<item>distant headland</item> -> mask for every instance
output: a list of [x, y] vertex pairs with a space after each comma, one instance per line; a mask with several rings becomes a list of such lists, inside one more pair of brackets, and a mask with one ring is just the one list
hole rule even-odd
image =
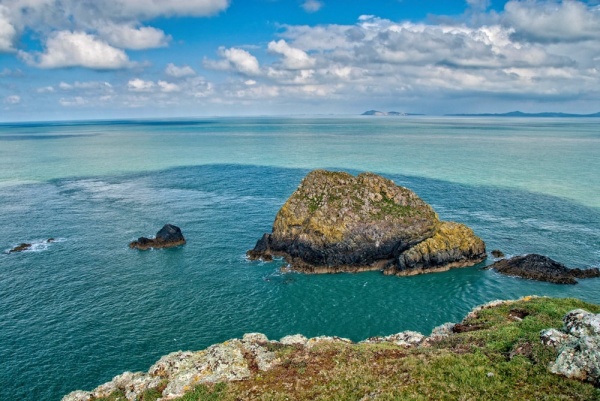
[[600, 112], [595, 113], [591, 114], [578, 114], [555, 112], [528, 113], [526, 113], [519, 111], [511, 111], [513, 112], [501, 113], [491, 113], [469, 114], [446, 114], [446, 116], [464, 116], [468, 117], [472, 116], [479, 117], [536, 117], [559, 118], [579, 118], [596, 117], [600, 117]]
[[421, 116], [425, 114], [406, 113], [404, 112], [392, 111], [386, 112], [375, 110], [369, 110], [361, 114], [361, 115], [368, 116]]
[[[560, 118], [587, 118], [600, 117], [600, 112], [589, 114], [580, 114], [556, 112], [527, 113], [519, 111], [511, 111], [513, 112], [501, 113], [469, 113], [449, 114], [445, 114], [442, 116], [457, 117], [525, 117]], [[361, 114], [364, 116], [424, 116], [427, 114], [410, 113], [391, 111], [387, 112], [375, 110], [368, 110]]]

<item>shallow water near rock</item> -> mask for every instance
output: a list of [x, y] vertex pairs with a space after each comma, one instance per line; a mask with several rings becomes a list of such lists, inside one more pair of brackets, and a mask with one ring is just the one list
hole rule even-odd
[[[515, 298], [531, 294], [579, 298], [600, 304], [600, 279], [589, 279], [568, 287], [517, 279], [478, 269], [484, 265], [441, 273], [409, 277], [386, 277], [377, 272], [312, 276], [280, 272], [281, 262], [248, 262], [243, 255], [272, 224], [277, 211], [311, 168], [377, 172], [413, 190], [445, 219], [467, 224], [493, 249], [500, 249], [508, 256], [532, 252], [544, 254], [570, 267], [600, 266], [600, 183], [596, 173], [600, 170], [600, 120], [407, 118], [266, 119], [214, 119], [201, 123], [190, 121], [155, 124], [151, 122], [0, 125], [0, 223], [5, 233], [0, 239], [1, 253], [23, 242], [38, 244], [51, 237], [61, 240], [20, 253], [0, 255], [0, 400], [54, 400], [75, 389], [91, 389], [126, 370], [146, 370], [163, 355], [178, 350], [197, 350], [249, 332], [262, 332], [274, 340], [289, 334], [334, 335], [358, 340], [410, 330], [426, 333], [441, 323], [460, 320], [473, 306], [495, 299]], [[188, 242], [184, 247], [143, 252], [129, 249], [127, 243], [141, 236], [151, 236], [166, 222], [180, 226]]]

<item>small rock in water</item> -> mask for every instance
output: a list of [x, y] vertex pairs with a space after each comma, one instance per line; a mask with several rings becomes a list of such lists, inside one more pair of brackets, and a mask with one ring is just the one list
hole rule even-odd
[[168, 248], [182, 245], [186, 243], [180, 228], [171, 224], [167, 224], [158, 231], [154, 239], [143, 237], [138, 238], [138, 240], [130, 243], [129, 247], [133, 249], [146, 250], [153, 248]]
[[496, 249], [491, 251], [491, 255], [495, 258], [502, 258], [506, 255], [501, 251]]
[[587, 278], [600, 277], [600, 270], [597, 268], [583, 269], [575, 268], [571, 269], [562, 264], [542, 255], [534, 254], [519, 256], [508, 259], [500, 260], [484, 269], [494, 269], [500, 273], [511, 276], [515, 276], [532, 280], [545, 281], [558, 284], [577, 284], [576, 278]]
[[8, 253], [22, 252], [23, 251], [31, 249], [32, 245], [33, 244], [27, 243], [21, 243], [21, 244], [15, 247], [8, 251]]

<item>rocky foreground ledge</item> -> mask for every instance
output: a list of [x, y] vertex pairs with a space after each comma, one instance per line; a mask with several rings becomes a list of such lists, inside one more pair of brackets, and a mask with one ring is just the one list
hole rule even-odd
[[185, 400], [224, 399], [354, 399], [358, 400], [385, 399], [453, 399], [460, 396], [465, 399], [537, 399], [549, 396], [559, 399], [576, 400], [598, 399], [600, 392], [600, 306], [573, 299], [558, 299], [535, 297], [525, 297], [515, 301], [494, 301], [473, 309], [461, 323], [448, 323], [438, 327], [428, 336], [409, 331], [383, 337], [373, 337], [358, 343], [340, 337], [317, 337], [309, 339], [301, 335], [293, 335], [274, 341], [259, 333], [245, 334], [242, 339], [233, 339], [198, 352], [178, 351], [163, 357], [145, 373], [125, 373], [91, 391], [75, 391], [65, 396], [62, 401], [172, 400], [185, 396]]
[[392, 181], [372, 173], [364, 173], [354, 176], [347, 173], [316, 170], [309, 173], [279, 211], [273, 225], [272, 233], [265, 234], [247, 254], [250, 259], [271, 260], [273, 256], [283, 256], [292, 269], [307, 273], [357, 272], [371, 270], [380, 270], [389, 275], [411, 275], [446, 270], [450, 268], [471, 266], [484, 260], [486, 256], [485, 244], [471, 229], [460, 223], [440, 221], [434, 209], [409, 189], [395, 185]]

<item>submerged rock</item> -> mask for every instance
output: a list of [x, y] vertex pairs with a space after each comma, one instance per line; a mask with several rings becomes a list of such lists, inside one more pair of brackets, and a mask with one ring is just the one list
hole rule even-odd
[[519, 256], [498, 261], [484, 269], [494, 269], [502, 274], [534, 280], [543, 281], [559, 284], [577, 284], [576, 278], [587, 278], [600, 277], [600, 271], [598, 268], [582, 269], [575, 268], [571, 269], [562, 264], [542, 255], [536, 254], [528, 254], [530, 255]]
[[501, 258], [505, 257], [505, 254], [500, 250], [499, 250], [496, 249], [491, 251], [491, 255], [495, 258]]
[[167, 223], [164, 227], [159, 230], [154, 239], [143, 237], [137, 238], [139, 239], [128, 244], [130, 248], [134, 249], [146, 250], [152, 248], [167, 248], [179, 246], [185, 244], [186, 241], [179, 227]]
[[283, 256], [294, 270], [310, 273], [356, 272], [371, 270], [383, 270], [386, 274], [407, 275], [446, 270], [452, 267], [472, 266], [486, 258], [484, 242], [475, 235], [472, 230], [462, 224], [440, 221], [434, 210], [409, 189], [395, 185], [392, 181], [371, 173], [364, 173], [354, 176], [347, 173], [316, 170], [307, 175], [277, 214], [271, 234], [265, 234], [247, 254], [250, 259], [270, 260], [274, 256]]
[[54, 238], [48, 238], [47, 240], [39, 242], [31, 243], [22, 243], [7, 251], [4, 253], [15, 253], [22, 252], [34, 249], [35, 245], [44, 244], [48, 244], [52, 243], [56, 241]]
[[596, 386], [600, 385], [600, 314], [593, 314], [581, 309], [577, 309], [567, 313], [563, 319], [564, 326], [562, 331], [554, 329], [543, 330], [540, 335], [542, 343], [557, 349], [559, 353], [555, 361], [550, 364], [549, 368], [551, 372], [571, 378], [592, 382]]
[[22, 243], [17, 246], [9, 250], [8, 253], [12, 253], [21, 252], [31, 249], [32, 245], [31, 243]]

